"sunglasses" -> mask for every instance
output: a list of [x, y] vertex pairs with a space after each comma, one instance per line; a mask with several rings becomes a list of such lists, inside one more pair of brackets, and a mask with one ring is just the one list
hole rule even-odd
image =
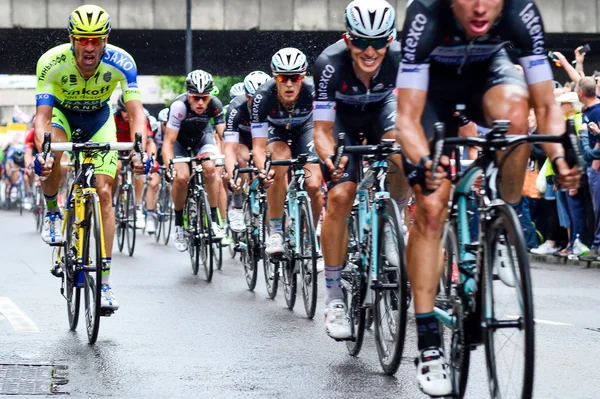
[[354, 37], [347, 36], [352, 45], [364, 51], [369, 47], [373, 47], [375, 50], [379, 50], [385, 47], [389, 44], [389, 38], [370, 39]]
[[194, 101], [198, 101], [202, 100], [203, 101], [207, 101], [210, 99], [210, 95], [202, 94], [190, 94], [188, 93], [189, 98]]
[[299, 82], [304, 78], [304, 74], [280, 74], [276, 76], [276, 80], [280, 83], [285, 83], [289, 80], [290, 80], [294, 83], [298, 83]]
[[81, 36], [73, 36], [74, 41], [83, 46], [86, 46], [91, 43], [94, 46], [98, 46], [105, 42], [106, 36], [83, 37]]

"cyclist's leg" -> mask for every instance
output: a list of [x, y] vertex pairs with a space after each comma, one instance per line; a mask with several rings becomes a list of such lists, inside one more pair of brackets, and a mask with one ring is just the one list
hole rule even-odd
[[[222, 184], [221, 176], [217, 174], [217, 171], [222, 169], [215, 166], [215, 161], [207, 161], [202, 163], [203, 169], [204, 185], [207, 193], [210, 209], [211, 207], [211, 215], [213, 223], [218, 223], [217, 209], [219, 205], [219, 195], [221, 194]], [[215, 135], [209, 125], [207, 131], [206, 129], [199, 145], [198, 155], [203, 156], [219, 155], [221, 153], [217, 145]]]
[[[175, 175], [171, 192], [175, 213], [175, 226], [183, 227], [183, 210], [187, 199], [188, 185], [188, 181], [190, 174], [190, 170], [188, 164], [178, 163], [174, 165]], [[177, 142], [174, 142], [173, 149], [174, 157], [186, 157], [190, 155], [183, 146]]]
[[115, 177], [113, 181], [112, 190], [113, 198], [116, 194], [117, 196], [117, 192], [119, 181], [119, 175], [122, 169], [123, 165], [121, 160], [117, 160], [117, 165], [115, 175]]
[[[318, 223], [323, 203], [323, 198], [321, 190], [322, 178], [322, 172], [319, 164], [310, 164], [305, 166], [306, 171], [307, 169], [305, 184], [306, 182], [306, 189], [311, 199], [311, 205], [315, 229]], [[313, 125], [311, 121], [310, 123], [305, 124], [300, 135], [296, 139], [295, 153], [293, 156], [306, 153], [316, 157], [315, 147], [313, 139]]]
[[[283, 231], [282, 220], [283, 215], [285, 198], [287, 190], [287, 175], [288, 167], [278, 166], [271, 168], [275, 172], [273, 185], [267, 189], [267, 195], [270, 235], [267, 244], [267, 253], [271, 254], [276, 253], [280, 253], [284, 251], [282, 231]], [[272, 160], [287, 159], [291, 158], [291, 151], [286, 141], [285, 135], [281, 135], [277, 129], [270, 129], [268, 142], [266, 151], [271, 153]]]
[[[495, 120], [510, 120], [508, 134], [515, 135], [526, 135], [528, 131], [529, 99], [528, 90], [523, 74], [515, 68], [506, 52], [502, 51], [495, 55], [488, 66], [489, 73], [481, 107], [488, 126]], [[530, 151], [530, 146], [522, 145], [511, 151], [508, 159], [504, 160], [505, 151], [499, 152], [499, 160], [504, 164], [500, 172], [500, 192], [504, 200], [510, 204], [520, 204], [525, 173]]]

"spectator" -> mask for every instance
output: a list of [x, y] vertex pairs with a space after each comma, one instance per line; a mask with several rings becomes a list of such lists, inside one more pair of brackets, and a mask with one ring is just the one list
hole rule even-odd
[[[600, 133], [598, 126], [600, 123], [600, 100], [596, 95], [596, 80], [592, 77], [584, 77], [579, 80], [576, 88], [576, 92], [580, 100], [584, 104], [583, 119], [580, 136], [581, 138], [584, 162], [586, 163], [589, 188], [591, 196], [595, 221], [595, 232], [591, 245], [591, 249], [588, 254], [584, 255], [580, 259], [587, 261], [596, 261], [599, 255], [598, 250], [600, 246], [600, 142], [596, 135]], [[587, 131], [591, 131], [594, 134], [589, 135]]]

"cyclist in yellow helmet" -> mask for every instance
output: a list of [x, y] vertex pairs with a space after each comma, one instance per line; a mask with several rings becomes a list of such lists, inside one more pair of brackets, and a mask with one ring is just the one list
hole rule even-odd
[[[126, 51], [107, 43], [111, 27], [109, 14], [97, 5], [83, 5], [74, 10], [69, 17], [68, 30], [70, 42], [53, 48], [40, 57], [37, 64], [37, 75], [35, 137], [36, 145], [40, 150], [45, 132], [51, 132], [53, 142], [116, 142], [116, 129], [109, 97], [119, 83], [130, 120], [130, 130], [133, 140], [137, 131], [143, 134], [145, 146], [146, 120], [137, 82], [137, 68], [134, 60]], [[111, 188], [115, 175], [118, 156], [115, 151], [104, 154], [98, 154], [95, 163], [97, 193], [100, 198], [107, 257], [106, 261], [107, 271], [103, 272], [101, 307], [115, 311], [119, 306], [111, 290], [109, 279], [115, 224], [115, 218], [112, 206]], [[45, 217], [42, 238], [47, 243], [62, 242], [61, 229], [62, 218], [56, 200], [61, 173], [60, 163], [53, 160], [61, 158], [62, 153], [55, 152], [47, 163], [39, 153], [36, 157], [34, 164], [37, 174], [47, 178], [42, 185], [49, 211]], [[145, 154], [143, 163], [134, 158], [133, 164], [136, 173], [144, 173], [150, 167]]]

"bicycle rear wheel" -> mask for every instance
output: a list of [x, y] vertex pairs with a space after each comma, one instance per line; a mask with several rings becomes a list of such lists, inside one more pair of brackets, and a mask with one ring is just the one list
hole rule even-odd
[[302, 198], [300, 204], [300, 235], [297, 239], [300, 250], [300, 265], [303, 300], [306, 314], [309, 319], [313, 318], [315, 314], [317, 299], [317, 284], [318, 280], [317, 275], [317, 244], [316, 235], [313, 222], [313, 217], [309, 202], [306, 198]]
[[115, 213], [116, 217], [116, 228], [117, 240], [119, 252], [122, 252], [124, 247], [126, 226], [127, 222], [126, 189], [123, 185], [119, 184], [117, 192], [116, 209]]
[[256, 287], [258, 271], [258, 260], [259, 254], [257, 251], [259, 247], [257, 243], [258, 234], [255, 234], [255, 226], [253, 222], [253, 214], [249, 197], [244, 203], [243, 210], [244, 222], [247, 227], [240, 237], [241, 246], [240, 247], [240, 259], [244, 267], [244, 273], [247, 284], [250, 291], [253, 291]]
[[400, 365], [404, 344], [406, 324], [408, 290], [404, 252], [404, 243], [399, 209], [393, 200], [388, 199], [384, 201], [384, 206], [379, 215], [378, 266], [377, 283], [374, 289], [375, 298], [373, 307], [374, 331], [375, 339], [380, 362], [385, 374], [394, 375]]
[[[519, 220], [513, 208], [505, 204], [493, 208], [494, 215], [493, 220], [482, 227], [487, 234], [485, 238], [485, 263], [483, 269], [482, 288], [483, 310], [482, 319], [490, 393], [493, 398], [531, 398], [533, 394], [534, 366], [534, 315], [530, 271], [525, 241]], [[512, 271], [514, 287], [509, 286], [501, 281], [495, 281], [491, 271], [494, 264], [496, 268], [507, 267]], [[505, 369], [510, 365], [510, 370]]]
[[346, 264], [345, 268], [342, 272], [342, 286], [350, 324], [352, 331], [352, 339], [346, 341], [347, 350], [351, 356], [358, 356], [362, 347], [364, 337], [366, 310], [363, 306], [363, 301], [366, 290], [366, 284], [365, 277], [361, 270], [360, 261], [360, 245], [358, 229], [358, 220], [356, 214], [357, 209], [353, 209], [348, 220], [348, 249], [346, 257]]
[[188, 192], [188, 197], [185, 205], [184, 220], [186, 223], [186, 235], [188, 246], [188, 251], [190, 258], [193, 274], [197, 275], [199, 271], [200, 253], [198, 249], [199, 234], [198, 209], [197, 199]]
[[261, 215], [261, 232], [260, 236], [261, 254], [262, 256], [266, 287], [269, 298], [273, 300], [277, 294], [279, 277], [278, 270], [279, 264], [271, 260], [269, 255], [265, 252], [266, 244], [266, 240], [268, 233], [268, 229], [267, 227], [269, 223], [268, 214], [268, 209], [265, 203], [263, 203]]
[[23, 184], [19, 184], [17, 194], [18, 192], [18, 198], [19, 214], [21, 215], [23, 214], [24, 204], [24, 191], [22, 185]]
[[162, 227], [163, 223], [162, 223], [164, 211], [162, 200], [164, 187], [163, 189], [163, 185], [164, 183], [161, 181], [157, 194], [156, 209], [156, 231], [154, 235], [155, 241], [157, 244], [160, 240], [162, 231]]
[[101, 299], [102, 268], [103, 264], [101, 247], [102, 243], [101, 231], [101, 224], [99, 202], [96, 195], [90, 195], [87, 199], [85, 213], [88, 222], [84, 229], [84, 238], [81, 258], [83, 259], [84, 267], [84, 285], [85, 295], [86, 325], [88, 340], [91, 344], [95, 343], [97, 339], [99, 328], [101, 312]]
[[200, 239], [199, 248], [200, 254], [204, 268], [206, 281], [210, 282], [212, 280], [215, 256], [214, 251], [210, 207], [206, 191], [202, 191], [201, 198], [199, 205], [199, 212], [198, 227]]
[[171, 195], [170, 185], [164, 183], [166, 186], [163, 193], [162, 212], [162, 221], [161, 221], [163, 236], [163, 241], [164, 245], [167, 245], [169, 241], [172, 225], [174, 217], [174, 210], [172, 202]]
[[128, 185], [126, 197], [127, 217], [126, 231], [127, 241], [128, 253], [130, 257], [133, 255], [135, 247], [136, 237], [136, 228], [137, 216], [135, 199], [134, 194], [134, 188], [132, 185]]

